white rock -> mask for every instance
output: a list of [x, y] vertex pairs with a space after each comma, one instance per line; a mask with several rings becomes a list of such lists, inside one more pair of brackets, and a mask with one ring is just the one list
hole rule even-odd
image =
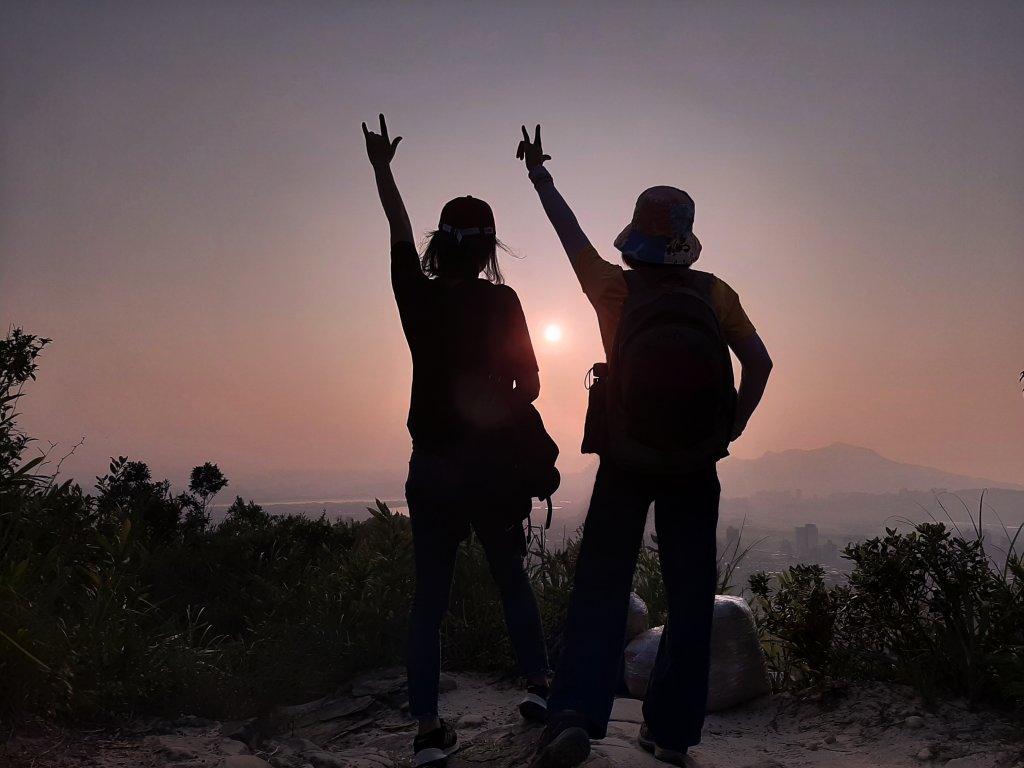
[[479, 727], [485, 724], [486, 720], [483, 715], [476, 713], [468, 713], [459, 718], [457, 722], [457, 727], [465, 727], [469, 728], [474, 727]]
[[644, 718], [642, 710], [643, 702], [639, 699], [624, 697], [619, 697], [614, 700], [610, 717], [610, 721], [618, 721], [627, 723], [640, 724], [644, 723]]
[[930, 748], [927, 747], [920, 750], [916, 755], [916, 759], [920, 761], [929, 761], [933, 759], [933, 754]]
[[[770, 689], [764, 657], [751, 611], [745, 600], [732, 596], [718, 595], [715, 599], [711, 646], [707, 708], [708, 712], [718, 712], [768, 694]], [[624, 653], [624, 679], [631, 696], [642, 699], [646, 696], [647, 686], [664, 627], [655, 627], [639, 634], [627, 646]]]
[[646, 604], [635, 592], [631, 592], [630, 594], [627, 618], [625, 640], [627, 643], [640, 634], [649, 628], [649, 611]]

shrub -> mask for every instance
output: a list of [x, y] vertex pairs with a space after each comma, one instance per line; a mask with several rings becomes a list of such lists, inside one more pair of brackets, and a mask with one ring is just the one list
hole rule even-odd
[[755, 574], [750, 580], [763, 641], [776, 682], [782, 685], [816, 682], [826, 678], [890, 679], [912, 685], [928, 697], [953, 693], [971, 702], [1024, 706], [1024, 569], [1013, 547], [1004, 566], [998, 568], [985, 552], [983, 536], [971, 540], [948, 530], [942, 522], [921, 523], [906, 534], [887, 528], [885, 536], [846, 547], [843, 555], [855, 564], [847, 585], [825, 586], [820, 566], [797, 566], [781, 574], [773, 591], [766, 574]]

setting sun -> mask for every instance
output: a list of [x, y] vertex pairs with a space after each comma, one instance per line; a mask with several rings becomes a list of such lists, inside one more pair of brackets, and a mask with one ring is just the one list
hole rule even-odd
[[562, 337], [562, 331], [560, 326], [556, 324], [549, 324], [544, 330], [544, 337], [546, 341], [554, 343], [559, 341]]

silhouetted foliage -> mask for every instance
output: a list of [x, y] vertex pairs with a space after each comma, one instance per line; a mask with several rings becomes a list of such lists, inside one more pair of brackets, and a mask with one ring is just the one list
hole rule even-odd
[[36, 481], [31, 471], [44, 460], [42, 456], [36, 458], [19, 467], [25, 447], [33, 440], [19, 429], [16, 422], [17, 418], [16, 404], [22, 395], [21, 388], [28, 380], [35, 379], [36, 357], [51, 340], [23, 333], [19, 327], [10, 330], [7, 337], [0, 340], [0, 483], [0, 490]]
[[846, 585], [825, 586], [821, 566], [798, 565], [782, 573], [773, 588], [766, 574], [753, 574], [750, 583], [769, 661], [778, 685], [812, 683], [832, 678], [883, 679], [911, 684], [929, 698], [948, 693], [965, 697], [971, 702], [1024, 705], [1024, 565], [1011, 543], [1009, 558], [1001, 566], [986, 554], [980, 523], [974, 540], [949, 530], [940, 522], [921, 523], [907, 534], [888, 528], [884, 536], [848, 546], [843, 553], [855, 565]]

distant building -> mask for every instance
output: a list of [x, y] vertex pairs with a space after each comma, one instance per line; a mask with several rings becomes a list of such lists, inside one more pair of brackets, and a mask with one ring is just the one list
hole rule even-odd
[[821, 553], [819, 544], [818, 529], [815, 524], [806, 524], [795, 528], [796, 555], [799, 560], [806, 562], [816, 562], [820, 560]]

